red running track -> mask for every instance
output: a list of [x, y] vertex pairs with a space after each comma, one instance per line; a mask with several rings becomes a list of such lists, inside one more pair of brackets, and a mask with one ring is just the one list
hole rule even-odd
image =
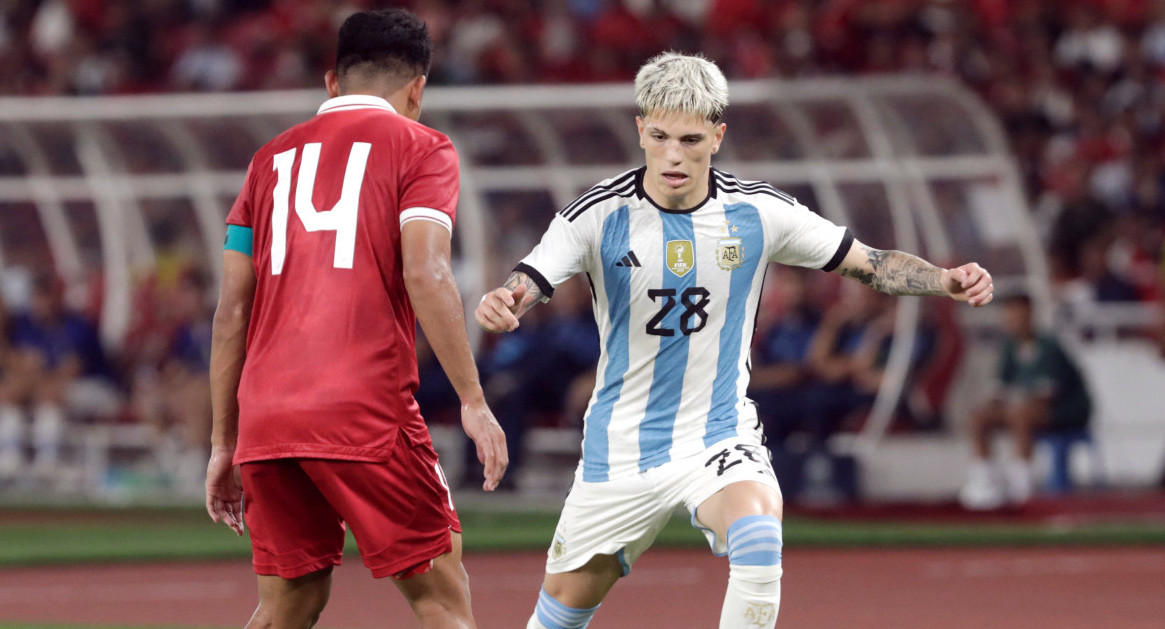
[[[1165, 547], [1138, 548], [786, 550], [783, 603], [778, 625], [782, 629], [882, 628], [1001, 629], [1162, 629], [1165, 617]], [[0, 572], [0, 622], [44, 622], [126, 626], [144, 625], [238, 627], [247, 621], [256, 601], [255, 581], [244, 561], [5, 569]], [[629, 577], [616, 586], [591, 625], [593, 629], [716, 627], [728, 566], [705, 551], [653, 549], [642, 558]], [[532, 608], [542, 576], [543, 554], [528, 552], [513, 554], [474, 554], [464, 560], [472, 580], [475, 613], [481, 629], [521, 629]], [[333, 595], [319, 626], [336, 629], [415, 627], [410, 610], [392, 584], [373, 580], [356, 559], [335, 572]]]

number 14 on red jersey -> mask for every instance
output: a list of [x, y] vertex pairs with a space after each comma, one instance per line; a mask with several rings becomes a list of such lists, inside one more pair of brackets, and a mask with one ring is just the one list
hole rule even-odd
[[[309, 143], [304, 146], [295, 193], [295, 211], [307, 232], [336, 231], [336, 240], [333, 264], [334, 268], [351, 269], [353, 265], [359, 198], [371, 143], [357, 142], [352, 145], [345, 173], [340, 198], [329, 211], [317, 211], [314, 205], [313, 197], [321, 147], [321, 143]], [[287, 254], [287, 228], [289, 213], [292, 172], [297, 150], [291, 149], [273, 156], [274, 168], [277, 174], [277, 182], [273, 192], [271, 263], [273, 276], [281, 274]]]

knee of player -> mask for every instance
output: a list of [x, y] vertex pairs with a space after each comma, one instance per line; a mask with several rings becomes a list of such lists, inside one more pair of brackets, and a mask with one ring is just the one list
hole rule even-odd
[[727, 535], [728, 558], [731, 570], [747, 573], [754, 578], [765, 579], [780, 579], [782, 562], [783, 532], [781, 521], [777, 517], [770, 515], [754, 515], [740, 518], [730, 525]]

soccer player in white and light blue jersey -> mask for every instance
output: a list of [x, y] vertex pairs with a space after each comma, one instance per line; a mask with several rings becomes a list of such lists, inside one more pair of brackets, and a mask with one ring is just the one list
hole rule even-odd
[[647, 165], [601, 182], [557, 214], [537, 247], [519, 263], [505, 285], [483, 296], [475, 317], [488, 332], [513, 331], [528, 308], [551, 297], [555, 287], [576, 273], [586, 273], [592, 287], [601, 348], [595, 387], [584, 420], [583, 455], [548, 554], [547, 573], [528, 629], [578, 629], [587, 625], [607, 592], [650, 544], [677, 506], [684, 505], [717, 554], [729, 556], [730, 574], [719, 627], [774, 627], [780, 600], [782, 499], [752, 402], [746, 398], [749, 352], [765, 269], [770, 261], [837, 272], [884, 292], [897, 295], [944, 295], [979, 307], [992, 301], [991, 276], [975, 262], [945, 270], [906, 253], [872, 249], [855, 240], [852, 235], [766, 183], [744, 181], [710, 166], [726, 131], [720, 119], [727, 104], [727, 82], [717, 67], [703, 57], [666, 53], [649, 60], [636, 76], [637, 126]]

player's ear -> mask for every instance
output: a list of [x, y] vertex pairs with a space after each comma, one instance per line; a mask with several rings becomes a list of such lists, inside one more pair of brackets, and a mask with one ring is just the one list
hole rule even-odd
[[644, 122], [642, 116], [637, 115], [635, 119], [639, 138], [639, 143], [640, 147], [646, 149], [644, 138]]
[[714, 154], [718, 153], [722, 141], [726, 130], [726, 126], [725, 123], [720, 123], [716, 125], [713, 137], [713, 142], [712, 153]]
[[408, 86], [408, 97], [407, 104], [409, 116], [415, 120], [419, 118], [421, 110], [423, 97], [423, 91], [427, 81], [427, 77], [423, 75], [419, 75], [412, 80]]
[[329, 69], [325, 74], [325, 85], [330, 99], [339, 96], [339, 84], [338, 77], [334, 69]]

